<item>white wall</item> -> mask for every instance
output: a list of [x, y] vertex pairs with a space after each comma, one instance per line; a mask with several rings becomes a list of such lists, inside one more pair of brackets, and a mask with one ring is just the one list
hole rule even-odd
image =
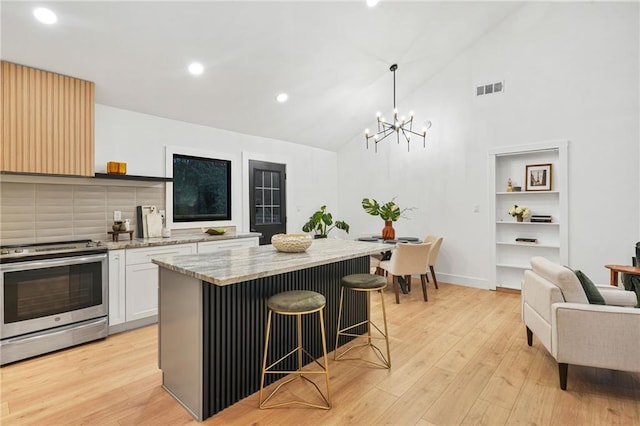
[[[377, 154], [364, 148], [364, 137], [351, 140], [339, 153], [340, 211], [352, 227], [352, 234], [378, 233], [383, 225], [380, 219], [365, 215], [359, 201], [366, 196], [385, 201], [396, 195], [401, 206], [417, 207], [409, 214], [412, 219], [395, 222], [397, 234], [423, 236], [431, 232], [445, 237], [437, 269], [449, 282], [488, 287], [490, 247], [489, 242], [487, 156], [489, 148], [561, 139], [569, 139], [569, 265], [581, 269], [597, 282], [609, 283], [605, 263], [629, 264], [635, 241], [640, 241], [639, 207], [640, 203], [639, 8], [638, 3], [531, 3], [526, 4], [462, 53], [409, 97], [397, 101], [401, 113], [413, 108], [419, 123], [429, 118], [433, 123], [426, 150], [417, 142], [406, 153], [406, 146], [384, 141]], [[505, 80], [505, 93], [475, 97], [475, 85]], [[479, 206], [479, 213], [472, 213], [474, 204]]]
[[282, 141], [252, 136], [148, 115], [96, 104], [95, 115], [95, 150], [96, 172], [104, 172], [107, 161], [122, 161], [128, 164], [127, 171], [129, 175], [166, 176], [165, 165], [165, 146], [182, 147], [212, 153], [223, 153], [225, 158], [232, 159], [232, 222], [240, 232], [248, 232], [248, 200], [243, 189], [247, 184], [247, 177], [242, 166], [248, 158], [287, 164], [287, 232], [301, 232], [301, 228], [308, 218], [320, 205], [337, 206], [337, 153]]

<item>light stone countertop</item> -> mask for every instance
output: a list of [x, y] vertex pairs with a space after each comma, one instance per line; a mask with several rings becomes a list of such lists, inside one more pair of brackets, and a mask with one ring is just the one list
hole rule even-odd
[[279, 274], [378, 253], [389, 250], [389, 244], [333, 239], [319, 239], [313, 241], [312, 245], [303, 253], [289, 253], [279, 252], [271, 245], [231, 250], [224, 250], [219, 252], [190, 255], [182, 255], [162, 257], [152, 259], [153, 263], [173, 271], [214, 284], [221, 286]]
[[107, 247], [108, 250], [129, 249], [169, 245], [217, 241], [229, 240], [243, 238], [251, 238], [260, 237], [262, 233], [250, 232], [238, 234], [234, 233], [229, 233], [217, 236], [211, 236], [205, 233], [177, 234], [167, 238], [160, 237], [154, 238], [138, 238], [134, 237], [133, 240], [129, 240], [127, 234], [121, 234], [120, 241], [116, 242], [110, 241], [102, 241], [103, 246]]

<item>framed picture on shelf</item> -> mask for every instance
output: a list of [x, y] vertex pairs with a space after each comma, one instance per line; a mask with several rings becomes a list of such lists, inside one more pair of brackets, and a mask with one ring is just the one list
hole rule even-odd
[[535, 164], [526, 166], [526, 174], [525, 178], [526, 184], [526, 191], [552, 191], [552, 164]]

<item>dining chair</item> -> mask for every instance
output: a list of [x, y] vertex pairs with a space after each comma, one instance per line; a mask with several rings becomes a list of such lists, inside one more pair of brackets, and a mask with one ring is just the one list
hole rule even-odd
[[405, 279], [408, 284], [412, 275], [420, 275], [424, 300], [428, 301], [426, 284], [427, 280], [427, 271], [425, 259], [428, 259], [431, 243], [412, 244], [404, 243], [399, 243], [395, 248], [392, 253], [390, 260], [380, 262], [379, 268], [392, 275], [393, 288], [395, 293], [396, 303], [400, 304], [399, 295], [399, 279]]
[[427, 264], [430, 270], [434, 283], [436, 289], [438, 289], [438, 285], [434, 267], [436, 263], [443, 240], [443, 237], [428, 235], [424, 240], [425, 243], [431, 243], [431, 250], [430, 248]]

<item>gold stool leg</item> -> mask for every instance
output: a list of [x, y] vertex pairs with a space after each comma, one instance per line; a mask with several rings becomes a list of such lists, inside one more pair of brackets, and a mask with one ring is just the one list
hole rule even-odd
[[340, 297], [339, 304], [339, 309], [337, 325], [336, 331], [337, 330], [335, 346], [334, 351], [334, 360], [337, 360], [336, 356], [338, 352], [338, 347], [340, 335], [342, 334], [341, 325], [341, 320], [343, 307], [344, 287], [341, 287]]
[[[336, 340], [336, 348], [334, 352], [334, 360], [338, 361], [343, 360], [357, 360], [365, 362], [381, 368], [389, 369], [391, 367], [386, 312], [382, 293], [382, 289], [351, 289], [354, 291], [363, 291], [367, 293], [367, 318], [363, 321], [341, 329], [339, 322]], [[384, 326], [384, 333], [371, 319], [370, 294], [373, 290], [380, 292], [382, 303]], [[347, 353], [354, 349], [365, 346], [370, 347], [379, 359], [380, 362], [371, 361], [362, 357], [346, 357]], [[341, 353], [338, 353], [338, 339], [340, 335], [358, 338], [366, 337], [367, 342], [359, 344], [353, 344]], [[365, 336], [348, 332], [352, 329], [365, 324], [367, 325], [367, 333]], [[381, 350], [372, 341], [383, 339], [386, 341], [387, 356], [385, 357]], [[373, 336], [371, 326], [376, 329], [380, 336]], [[339, 313], [339, 319], [342, 311], [342, 295], [343, 287], [341, 291], [341, 303]]]
[[262, 369], [261, 374], [261, 382], [259, 395], [260, 407], [261, 409], [264, 403], [263, 398], [264, 380], [267, 367], [266, 368], [268, 350], [270, 333], [271, 322], [272, 316], [272, 312], [270, 309], [268, 313], [268, 318], [266, 327], [265, 340], [264, 352]]
[[386, 343], [387, 359], [386, 357], [388, 369], [391, 367], [391, 360], [388, 333], [387, 321], [385, 304], [383, 292], [382, 290], [378, 290], [379, 295], [380, 293], [382, 311], [383, 315], [384, 333]]
[[324, 323], [324, 318], [323, 311], [324, 313], [324, 308], [319, 311], [319, 318], [320, 322], [323, 353], [324, 365], [325, 379], [327, 391], [327, 396], [325, 400], [328, 406], [327, 408], [331, 408], [330, 385], [329, 376], [330, 378], [329, 370], [327, 350], [326, 343], [326, 339]]
[[[275, 312], [284, 315], [296, 315], [296, 323], [297, 347], [276, 361], [267, 366], [267, 356], [271, 323], [271, 317], [272, 311], [269, 311], [265, 341], [265, 352], [263, 360], [263, 366], [259, 398], [260, 402], [260, 409], [266, 409], [295, 404], [308, 406], [316, 408], [327, 409], [331, 409], [328, 361], [326, 345], [326, 336], [324, 326], [324, 307], [312, 311], [293, 314], [284, 312]], [[272, 403], [267, 406], [267, 403], [282, 387], [297, 379], [302, 379], [314, 386], [317, 391], [324, 402], [324, 405], [316, 404], [301, 400], [286, 401], [279, 403]], [[302, 345], [302, 322], [301, 318], [303, 314], [308, 314], [318, 312], [320, 319], [324, 366], [319, 363]], [[287, 379], [281, 383], [263, 400], [263, 394], [264, 378], [267, 373], [274, 374], [289, 374], [294, 376]], [[285, 359], [294, 355], [297, 357], [297, 370], [293, 371], [281, 370], [273, 370], [271, 369]], [[305, 376], [312, 374], [324, 374], [327, 388], [326, 396], [320, 389], [317, 384]], [[305, 354], [322, 369], [320, 371], [303, 371], [303, 354]]]

